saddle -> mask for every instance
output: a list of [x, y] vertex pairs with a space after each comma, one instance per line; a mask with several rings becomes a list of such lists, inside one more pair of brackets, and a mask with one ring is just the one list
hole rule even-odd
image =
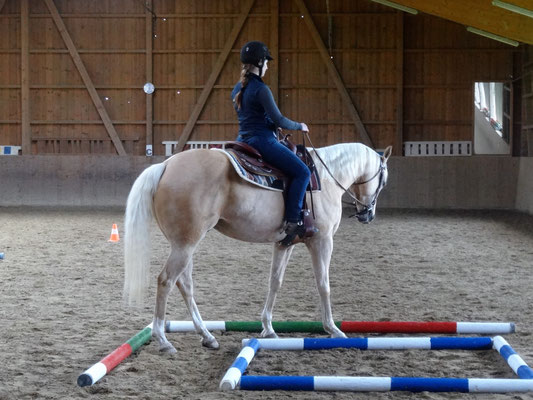
[[[283, 191], [284, 196], [286, 196], [285, 188], [288, 188], [289, 178], [282, 171], [265, 162], [262, 158], [261, 154], [254, 148], [246, 143], [234, 141], [225, 142], [225, 150], [231, 153], [235, 157], [242, 167], [251, 173], [275, 178], [273, 185]], [[296, 145], [289, 140], [289, 135], [284, 136], [279, 132], [281, 136], [280, 143], [290, 149], [309, 169], [311, 173], [310, 181], [306, 190], [311, 192], [311, 204], [312, 202], [312, 192], [321, 190], [320, 178], [312, 157], [304, 145]], [[314, 216], [308, 208], [305, 197], [302, 213], [302, 217], [305, 229], [304, 238], [311, 237], [317, 231], [313, 224]], [[303, 241], [297, 236], [292, 243], [293, 244]]]
[[[287, 187], [289, 179], [282, 171], [274, 167], [263, 160], [261, 154], [254, 148], [246, 143], [233, 141], [229, 141], [225, 143], [225, 150], [231, 152], [235, 157], [243, 168], [251, 173], [266, 176], [275, 177], [279, 182], [277, 186], [282, 190]], [[299, 159], [307, 165], [311, 173], [310, 182], [306, 191], [320, 191], [321, 187], [318, 172], [311, 156], [307, 149], [302, 145], [296, 145], [289, 140], [287, 136], [279, 141], [297, 155]]]

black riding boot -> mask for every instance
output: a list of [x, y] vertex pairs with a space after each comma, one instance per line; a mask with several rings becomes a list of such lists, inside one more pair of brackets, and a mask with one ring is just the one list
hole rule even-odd
[[302, 221], [298, 222], [287, 222], [285, 229], [286, 237], [278, 243], [284, 246], [288, 246], [292, 245], [297, 238], [298, 237], [302, 239], [305, 235], [306, 231], [305, 227]]

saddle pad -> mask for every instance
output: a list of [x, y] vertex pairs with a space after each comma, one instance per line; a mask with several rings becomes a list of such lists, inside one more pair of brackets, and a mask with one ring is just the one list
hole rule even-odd
[[236, 171], [241, 178], [253, 184], [261, 187], [265, 189], [283, 192], [283, 183], [275, 177], [253, 174], [243, 168], [238, 161], [234, 155], [224, 149], [212, 148], [211, 151], [218, 151], [224, 153], [228, 158]]

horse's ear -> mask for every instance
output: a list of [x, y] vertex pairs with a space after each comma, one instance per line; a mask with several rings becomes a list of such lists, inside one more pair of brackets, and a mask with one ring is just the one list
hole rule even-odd
[[389, 146], [384, 150], [383, 154], [382, 159], [386, 162], [390, 156], [391, 156], [393, 147], [392, 146]]

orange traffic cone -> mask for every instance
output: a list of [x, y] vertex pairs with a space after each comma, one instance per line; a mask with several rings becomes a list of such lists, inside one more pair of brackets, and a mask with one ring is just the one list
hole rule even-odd
[[119, 242], [119, 236], [118, 229], [116, 224], [113, 224], [112, 227], [111, 235], [109, 241], [110, 242]]

